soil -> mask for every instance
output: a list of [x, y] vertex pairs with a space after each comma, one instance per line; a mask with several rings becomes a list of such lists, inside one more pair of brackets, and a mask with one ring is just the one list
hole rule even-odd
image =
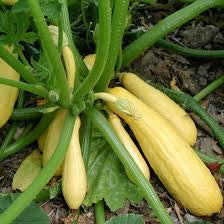
[[[194, 95], [211, 82], [222, 74], [224, 74], [224, 59], [202, 59], [188, 58], [172, 53], [157, 46], [154, 46], [148, 50], [137, 60], [129, 67], [129, 70], [138, 74], [146, 80], [150, 80], [161, 83], [166, 86], [170, 86], [171, 80], [176, 80], [176, 86], [180, 89], [192, 95]], [[224, 17], [223, 10], [214, 9], [206, 12], [170, 34], [166, 38], [171, 41], [192, 48], [211, 49], [222, 49], [224, 42]], [[133, 11], [132, 24], [129, 29], [131, 35], [125, 37], [125, 42], [129, 42], [133, 36], [130, 36], [137, 30], [146, 30], [168, 15], [179, 9], [181, 5], [177, 4], [164, 3], [165, 1], [158, 1], [160, 2], [152, 6], [142, 5]], [[174, 201], [156, 177], [154, 175], [151, 181], [167, 209], [172, 217], [175, 224], [184, 224], [190, 222], [200, 221], [201, 219], [190, 214]], [[62, 198], [60, 197], [41, 204], [41, 206], [51, 219], [52, 223], [56, 224], [65, 223], [67, 224], [72, 223], [77, 216], [77, 211], [68, 211], [68, 210]], [[10, 186], [13, 175], [25, 157], [35, 145], [33, 145], [26, 151], [6, 160], [0, 164], [0, 192], [11, 192], [12, 190]], [[192, 115], [198, 127], [198, 138], [196, 146], [207, 153], [217, 155], [221, 158], [223, 158], [221, 149], [209, 132], [208, 128], [196, 117]], [[201, 102], [211, 115], [223, 125], [224, 123], [224, 89], [222, 87], [212, 93]], [[132, 205], [127, 203], [125, 207], [114, 213], [107, 211], [107, 218], [120, 214], [131, 213], [142, 214], [146, 224], [154, 224], [159, 223], [151, 210], [144, 200], [140, 205]], [[92, 208], [81, 208], [77, 224], [94, 224], [94, 212]], [[220, 224], [224, 222], [224, 207], [220, 214], [214, 216], [209, 218], [202, 218], [213, 224]], [[215, 172], [214, 175], [223, 192], [224, 176], [219, 173]], [[199, 222], [203, 224], [208, 222]]]

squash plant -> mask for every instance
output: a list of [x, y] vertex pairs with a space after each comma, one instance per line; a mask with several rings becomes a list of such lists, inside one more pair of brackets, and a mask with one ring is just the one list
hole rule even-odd
[[[224, 6], [223, 0], [198, 0], [165, 18], [122, 50], [122, 41], [126, 26], [129, 0], [103, 0], [97, 1], [98, 21], [96, 32], [96, 56], [93, 68], [89, 71], [83, 60], [73, 39], [69, 17], [67, 0], [53, 1], [20, 0], [13, 6], [15, 12], [24, 12], [28, 19], [13, 15], [15, 21], [19, 19], [29, 28], [31, 17], [38, 35], [34, 32], [19, 32], [23, 35], [15, 35], [12, 30], [3, 29], [10, 14], [7, 10], [1, 13], [0, 26], [3, 41], [0, 46], [0, 58], [21, 77], [21, 81], [8, 78], [0, 67], [0, 84], [5, 87], [0, 90], [2, 95], [7, 97], [4, 90], [8, 86], [20, 89], [20, 92], [26, 91], [38, 96], [42, 105], [37, 107], [15, 108], [11, 115], [11, 119], [18, 120], [40, 118], [39, 123], [33, 126], [15, 142], [11, 144], [7, 142], [1, 149], [0, 156], [1, 161], [24, 149], [24, 147], [36, 141], [40, 136], [48, 131], [60, 111], [65, 111], [64, 118], [60, 120], [60, 134], [54, 150], [46, 161], [42, 170], [29, 187], [15, 199], [11, 205], [0, 214], [0, 222], [6, 224], [12, 223], [34, 199], [38, 200], [39, 194], [63, 163], [69, 160], [65, 169], [66, 174], [62, 180], [62, 191], [66, 194], [65, 198], [71, 208], [78, 208], [80, 203], [73, 205], [74, 201], [70, 201], [70, 195], [77, 196], [77, 192], [67, 193], [71, 187], [65, 180], [69, 180], [68, 172], [70, 172], [73, 179], [71, 184], [86, 184], [84, 179], [79, 183], [72, 182], [79, 174], [66, 170], [78, 168], [72, 163], [81, 158], [83, 162], [79, 160], [79, 167], [85, 177], [84, 166], [88, 170], [88, 161], [93, 125], [109, 145], [124, 167], [131, 180], [140, 192], [144, 197], [162, 224], [172, 223], [171, 219], [152, 186], [141, 171], [135, 161], [109, 123], [105, 114], [105, 104], [98, 99], [109, 101], [114, 104], [119, 113], [123, 113], [122, 117], [130, 117], [136, 120], [140, 119], [136, 113], [131, 102], [125, 99], [105, 94], [111, 81], [115, 76], [115, 69], [126, 67], [146, 50], [170, 32], [192, 19], [199, 14], [210, 8]], [[224, 146], [224, 130], [188, 95], [189, 108], [198, 114], [209, 124], [221, 146]], [[33, 43], [38, 40], [41, 47], [40, 63], [35, 62], [35, 50], [30, 48], [32, 54], [29, 62], [22, 53], [21, 42]], [[175, 100], [186, 105], [184, 93], [179, 93], [156, 86]], [[209, 175], [209, 179], [214, 187], [214, 194], [218, 201], [214, 206], [214, 212], [219, 212], [221, 201], [219, 190]], [[48, 17], [48, 21], [58, 26], [56, 42], [54, 43], [45, 18]], [[156, 170], [168, 189], [175, 194], [174, 187], [169, 187], [165, 177], [159, 170], [159, 160], [154, 165]], [[7, 45], [12, 45], [19, 56], [20, 60], [7, 50]], [[183, 195], [176, 198], [185, 206], [191, 207], [186, 197], [181, 202]], [[78, 139], [79, 119], [80, 115], [82, 119], [81, 125], [82, 131], [82, 138]], [[79, 186], [76, 190], [82, 191], [81, 199], [82, 201], [86, 191], [86, 186]], [[102, 202], [96, 206], [96, 213], [102, 214]], [[199, 210], [194, 213], [201, 215], [210, 215], [210, 210], [204, 213]], [[71, 144], [77, 145], [78, 154], [72, 151]], [[70, 52], [65, 53], [64, 44], [65, 38]], [[16, 2], [2, 0], [1, 3], [12, 4]], [[79, 140], [82, 147], [82, 156], [80, 155]], [[69, 59], [74, 58], [71, 62], [65, 60], [67, 54]], [[79, 4], [75, 1], [69, 1], [69, 4]], [[136, 130], [137, 136], [141, 134], [140, 130]], [[71, 78], [75, 70], [75, 78]], [[188, 147], [187, 143], [183, 143], [184, 147]], [[172, 132], [173, 128], [166, 128]], [[88, 195], [85, 204], [89, 201]], [[135, 129], [141, 128], [136, 125]], [[194, 156], [195, 161], [199, 159]], [[75, 132], [75, 139], [72, 138]], [[47, 10], [50, 5], [51, 10]], [[197, 188], [192, 190], [196, 192]]]

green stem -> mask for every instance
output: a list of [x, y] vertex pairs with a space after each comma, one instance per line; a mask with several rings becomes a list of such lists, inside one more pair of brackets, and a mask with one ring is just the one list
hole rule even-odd
[[180, 104], [187, 109], [188, 109], [193, 112], [201, 118], [208, 126], [211, 130], [218, 141], [223, 150], [224, 150], [224, 128], [221, 126], [219, 124], [211, 115], [209, 115], [205, 109], [201, 107], [201, 105], [192, 97], [191, 96], [180, 91], [177, 91], [166, 88], [162, 86], [153, 84], [154, 86], [163, 92], [176, 102]]
[[25, 99], [25, 95], [23, 90], [21, 90], [20, 89], [18, 98], [17, 103], [17, 108], [22, 108], [24, 104]]
[[136, 184], [142, 192], [145, 198], [149, 204], [160, 221], [161, 224], [169, 224], [173, 223], [166, 210], [161, 202], [158, 197], [155, 191], [150, 183], [144, 176], [136, 164], [132, 157], [121, 142], [120, 141], [117, 136], [112, 129], [105, 117], [100, 112], [93, 108], [92, 108], [87, 111], [87, 115], [91, 120], [93, 123], [99, 130], [104, 137], [108, 142], [116, 155], [120, 160], [129, 173], [132, 173], [134, 179]]
[[63, 26], [61, 17], [60, 16], [58, 27], [58, 44], [57, 48], [60, 54], [61, 54], [63, 43], [63, 34], [64, 30], [63, 32]]
[[43, 132], [48, 126], [52, 120], [54, 116], [54, 113], [51, 113], [44, 115], [40, 121], [34, 129], [25, 136], [23, 138], [19, 138], [16, 142], [10, 145], [4, 149], [4, 153], [1, 154], [0, 161], [1, 161], [8, 157], [9, 156], [22, 150], [28, 145], [35, 141]]
[[79, 53], [79, 52], [74, 43], [72, 33], [70, 24], [69, 17], [68, 9], [67, 0], [62, 0], [62, 20], [64, 28], [64, 30], [67, 35], [69, 42], [69, 46], [72, 51], [74, 56], [77, 69], [76, 74], [76, 79], [75, 88], [79, 83], [79, 75], [81, 74], [85, 77], [87, 76], [89, 72]]
[[208, 95], [212, 92], [219, 87], [224, 84], [224, 76], [221, 76], [221, 77], [217, 79], [211, 83], [198, 93], [193, 97], [196, 101], [199, 101]]
[[18, 72], [23, 79], [29, 83], [37, 83], [37, 81], [34, 77], [32, 73], [29, 69], [27, 69], [25, 65], [24, 65], [10, 53], [5, 49], [3, 45], [0, 45], [0, 57], [8, 64], [17, 72]]
[[173, 52], [186, 56], [190, 57], [203, 58], [224, 58], [224, 50], [209, 50], [193, 49], [186, 47], [180, 46], [182, 45], [172, 43], [169, 41], [164, 40], [160, 39], [156, 44], [163, 48], [167, 49]]
[[82, 134], [81, 143], [82, 155], [84, 162], [86, 170], [87, 170], [88, 166], [89, 153], [90, 149], [91, 140], [92, 126], [90, 119], [86, 116], [84, 115], [83, 119], [82, 120]]
[[107, 59], [108, 59], [110, 43], [111, 33], [111, 14], [110, 1], [108, 0], [102, 0], [100, 1], [99, 2], [99, 32], [100, 34], [99, 39], [99, 43], [100, 43], [97, 47], [96, 55], [96, 59], [93, 67], [90, 73], [86, 78], [80, 87], [75, 91], [73, 101], [74, 102], [80, 101], [85, 95], [89, 93], [89, 91], [93, 89], [101, 76], [105, 67]]
[[33, 17], [39, 34], [43, 49], [46, 53], [48, 57], [51, 64], [51, 66], [53, 70], [53, 75], [55, 78], [57, 90], [59, 91], [60, 96], [59, 100], [60, 104], [64, 107], [68, 107], [69, 103], [69, 92], [67, 82], [66, 75], [59, 53], [56, 48], [54, 44], [50, 34], [46, 23], [38, 1], [34, 0], [28, 0], [28, 2], [30, 6], [31, 12]]
[[[9, 145], [10, 145], [13, 140], [15, 134], [17, 130], [18, 124], [17, 122], [13, 122], [8, 131], [7, 135], [6, 135], [0, 148], [0, 158], [4, 152], [4, 149]], [[19, 91], [19, 94], [17, 102], [17, 108], [22, 108], [24, 103], [24, 93], [23, 91]]]
[[28, 84], [24, 82], [18, 81], [16, 81], [11, 79], [1, 78], [0, 76], [0, 84], [8, 85], [9, 86], [16, 87], [20, 89], [22, 89], [29, 92], [40, 96], [44, 98], [48, 98], [48, 93], [47, 89], [46, 89], [42, 86], [35, 84]]
[[4, 149], [11, 143], [17, 130], [17, 126], [19, 126], [15, 123], [13, 123], [10, 127], [7, 133], [7, 135], [6, 135], [0, 148], [0, 159], [2, 155], [4, 153]]
[[174, 13], [162, 20], [148, 31], [142, 35], [136, 40], [125, 48], [123, 52], [123, 62], [122, 66], [124, 67], [126, 66], [140, 56], [145, 50], [149, 48], [155, 43], [162, 38], [167, 34], [195, 17], [204, 11], [208, 9], [219, 5], [224, 3], [222, 0], [197, 0], [197, 1]]
[[7, 208], [0, 216], [1, 223], [8, 224], [12, 223], [13, 220], [21, 214], [21, 213], [32, 201], [45, 186], [53, 176], [55, 172], [62, 162], [66, 153], [69, 144], [71, 139], [72, 134], [76, 116], [74, 116], [70, 114], [68, 114], [65, 121], [61, 136], [60, 141], [56, 149], [56, 150], [47, 164], [42, 170], [38, 177], [34, 180], [32, 184]]
[[95, 214], [96, 224], [105, 224], [105, 216], [104, 205], [104, 201], [102, 200], [100, 201], [99, 202], [95, 204]]
[[47, 107], [27, 107], [29, 108], [14, 109], [14, 110], [10, 118], [10, 119], [15, 120], [26, 120], [35, 119], [41, 117], [43, 114], [43, 110], [47, 110]]
[[25, 66], [30, 69], [32, 69], [32, 68], [24, 55], [22, 51], [23, 50], [19, 50], [18, 54], [20, 59]]
[[214, 163], [224, 164], [224, 160], [222, 159], [220, 159], [214, 156], [210, 155], [208, 155], [198, 150], [195, 150], [195, 151], [197, 154], [201, 159], [201, 160], [207, 164]]
[[37, 122], [29, 122], [27, 126], [25, 127], [23, 131], [19, 136], [17, 140], [19, 140], [19, 139], [24, 137], [25, 136], [32, 130], [36, 123]]
[[[95, 89], [97, 92], [104, 91], [107, 87], [108, 86], [110, 81], [114, 74], [114, 69], [117, 61], [118, 55], [122, 45], [122, 40], [126, 24], [126, 19], [128, 10], [129, 0], [115, 0], [113, 16], [112, 21], [111, 42], [110, 45], [110, 52], [106, 65], [100, 78], [99, 81], [96, 86]], [[101, 32], [98, 33], [101, 35]], [[100, 40], [99, 43], [101, 44]]]

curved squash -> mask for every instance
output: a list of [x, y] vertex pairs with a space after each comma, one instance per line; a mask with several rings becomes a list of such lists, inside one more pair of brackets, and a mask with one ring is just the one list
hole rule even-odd
[[[48, 161], [51, 157], [56, 149], [56, 148], [59, 143], [60, 138], [64, 123], [67, 111], [68, 110], [59, 110], [56, 115], [54, 119], [49, 126], [47, 130], [47, 134], [43, 150], [43, 156], [42, 154], [43, 162], [43, 166], [47, 166], [46, 165]], [[62, 173], [63, 168], [63, 164], [61, 164], [54, 176], [60, 176]]]
[[195, 125], [193, 121], [187, 113], [177, 104], [167, 96], [163, 93], [145, 82], [136, 75], [132, 73], [121, 73], [121, 82], [124, 87], [151, 108], [159, 113], [164, 117], [171, 122], [181, 135], [191, 145], [195, 144], [197, 136], [197, 130]]
[[62, 177], [62, 189], [64, 198], [66, 202], [70, 209], [78, 209], [82, 203], [86, 194], [87, 190], [87, 180], [85, 168], [84, 163], [82, 156], [81, 151], [79, 140], [79, 129], [81, 124], [80, 119], [78, 116], [76, 119], [74, 128], [70, 144], [64, 160], [64, 165]]
[[137, 98], [126, 90], [120, 87], [116, 87], [108, 91], [117, 97], [127, 98], [135, 107], [136, 112], [139, 115], [137, 119], [118, 111], [114, 105], [115, 104], [109, 103], [108, 105], [110, 109], [124, 119], [133, 132], [139, 143], [149, 163], [161, 181], [173, 197], [187, 209], [195, 215], [204, 216], [209, 216], [220, 211], [223, 204], [223, 199], [218, 185], [209, 170], [199, 158], [192, 148], [189, 145], [178, 133], [174, 127], [163, 117], [161, 115], [150, 108]]
[[[139, 168], [142, 172], [146, 178], [148, 181], [150, 177], [150, 172], [148, 167], [145, 161], [134, 142], [133, 141], [123, 126], [118, 116], [112, 113], [109, 113], [108, 121], [121, 141], [128, 151], [135, 161]], [[126, 173], [129, 178], [132, 182], [134, 182], [133, 179], [130, 174], [126, 171]]]
[[[5, 125], [10, 117], [14, 107], [15, 103], [16, 102], [19, 90], [17, 88], [1, 84], [0, 85], [0, 128]], [[0, 57], [0, 77], [14, 80], [19, 81], [20, 79], [20, 75], [10, 66], [3, 60]], [[12, 49], [11, 49], [7, 47], [6, 48], [8, 51], [12, 52]]]

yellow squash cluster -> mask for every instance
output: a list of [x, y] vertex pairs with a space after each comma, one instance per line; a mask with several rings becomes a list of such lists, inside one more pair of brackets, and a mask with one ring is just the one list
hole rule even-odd
[[[223, 205], [223, 198], [219, 187], [215, 179], [209, 170], [194, 151], [191, 146], [195, 144], [197, 136], [197, 130], [193, 121], [190, 117], [181, 107], [160, 91], [145, 82], [136, 75], [132, 73], [124, 73], [120, 74], [120, 80], [123, 87], [115, 87], [107, 91], [111, 96], [112, 100], [100, 93], [95, 94], [98, 96], [101, 95], [101, 98], [107, 102], [107, 109], [109, 122], [119, 138], [129, 152], [144, 175], [148, 180], [149, 176], [149, 171], [146, 162], [130, 137], [123, 127], [119, 117], [122, 118], [132, 131], [141, 148], [141, 149], [149, 164], [169, 192], [183, 207], [187, 209], [193, 214], [200, 216], [209, 216], [220, 211]], [[115, 99], [121, 99], [129, 103], [126, 106], [127, 110], [119, 107]], [[88, 59], [95, 60], [92, 55]], [[132, 177], [127, 173], [131, 181]]]

